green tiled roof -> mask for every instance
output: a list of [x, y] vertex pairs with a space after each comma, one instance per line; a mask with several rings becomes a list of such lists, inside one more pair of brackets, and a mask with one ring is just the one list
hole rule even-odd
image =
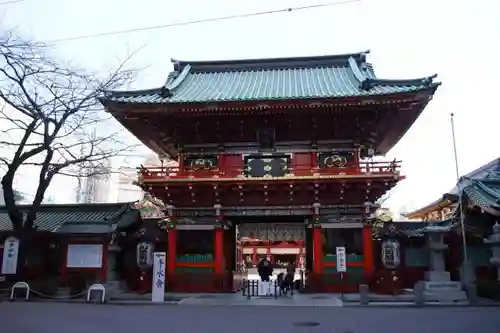
[[[133, 210], [131, 204], [125, 203], [117, 203], [115, 204], [80, 204], [58, 205], [54, 204], [41, 206], [34, 224], [38, 231], [65, 233], [108, 233], [119, 227], [124, 227], [133, 223], [140, 213], [136, 210]], [[0, 231], [12, 231], [12, 225], [5, 206], [0, 206]], [[22, 212], [27, 212], [30, 207], [21, 205], [20, 208]]]
[[447, 228], [452, 229], [455, 225], [456, 221], [457, 220], [453, 218], [448, 220], [440, 221], [428, 222], [430, 221], [422, 222], [411, 222], [403, 221], [374, 223], [373, 232], [374, 237], [382, 237], [386, 235], [400, 236], [407, 237], [423, 237], [425, 234], [425, 227], [435, 226]]
[[356, 97], [384, 95], [413, 92], [428, 89], [433, 93], [438, 84], [433, 82], [435, 76], [409, 80], [387, 80], [379, 79], [375, 76], [372, 65], [366, 62], [366, 52], [353, 54], [294, 58], [260, 59], [220, 61], [180, 61], [172, 60], [175, 69], [169, 76], [164, 86], [156, 89], [127, 92], [107, 92], [101, 100], [103, 104], [111, 103], [172, 104], [243, 101], [292, 100], [307, 99]]
[[496, 171], [492, 171], [487, 175], [483, 178], [475, 179], [470, 179], [470, 184], [463, 189], [469, 201], [478, 206], [484, 209], [494, 209], [500, 212], [500, 172]]

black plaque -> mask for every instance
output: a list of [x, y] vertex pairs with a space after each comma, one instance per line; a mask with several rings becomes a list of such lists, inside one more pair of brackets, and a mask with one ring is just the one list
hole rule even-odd
[[264, 177], [268, 176], [273, 177], [282, 177], [286, 175], [289, 171], [290, 161], [290, 156], [281, 154], [280, 155], [266, 156], [250, 156], [246, 157], [245, 162], [245, 171], [247, 176], [252, 177]]
[[320, 168], [341, 168], [345, 167], [354, 166], [355, 160], [355, 156], [353, 151], [342, 151], [338, 152], [326, 152], [318, 154], [318, 159], [317, 163]]

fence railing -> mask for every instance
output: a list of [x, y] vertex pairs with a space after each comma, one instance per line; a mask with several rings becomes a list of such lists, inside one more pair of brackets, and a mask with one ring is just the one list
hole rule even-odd
[[[172, 179], [213, 178], [217, 179], [230, 178], [262, 178], [260, 177], [250, 177], [245, 166], [239, 165], [223, 165], [216, 167], [209, 167], [201, 169], [195, 169], [188, 167], [147, 167], [143, 166], [138, 169], [139, 179], [145, 181], [159, 179]], [[401, 165], [401, 161], [377, 161], [361, 162], [358, 164], [347, 165], [340, 167], [320, 168], [319, 166], [303, 165], [294, 165], [287, 168], [286, 174], [282, 177], [318, 176], [339, 175], [391, 175], [399, 172]]]
[[278, 280], [273, 280], [268, 282], [264, 282], [259, 280], [244, 280], [243, 285], [242, 292], [242, 296], [247, 297], [245, 298], [250, 299], [253, 297], [270, 297], [277, 298], [281, 296], [288, 295], [293, 296], [295, 288], [296, 290], [295, 284], [293, 284], [286, 289], [281, 288], [280, 284]]

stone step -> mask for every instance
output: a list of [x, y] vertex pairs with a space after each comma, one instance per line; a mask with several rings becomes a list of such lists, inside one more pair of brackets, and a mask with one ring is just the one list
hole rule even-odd
[[[137, 301], [141, 300], [146, 301], [151, 301], [152, 296], [149, 292], [149, 294], [141, 294], [129, 292], [124, 293], [110, 294], [110, 300], [131, 301]], [[165, 301], [179, 301], [183, 298], [173, 296], [171, 295], [165, 294]]]
[[447, 290], [456, 291], [460, 291], [462, 290], [462, 286], [460, 282], [447, 280], [448, 281], [434, 281], [430, 280], [432, 281], [424, 281], [424, 290], [432, 292], [433, 291], [439, 292], [440, 291], [449, 291]]
[[454, 290], [443, 290], [441, 291], [424, 291], [424, 296], [426, 301], [447, 302], [465, 302], [468, 300], [466, 292], [461, 290], [458, 291]]

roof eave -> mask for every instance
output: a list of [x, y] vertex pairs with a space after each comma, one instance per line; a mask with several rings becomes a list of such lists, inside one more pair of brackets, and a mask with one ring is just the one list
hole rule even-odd
[[[425, 93], [425, 95], [432, 97], [440, 83], [435, 83], [427, 87], [406, 91], [393, 92], [384, 94], [375, 94], [344, 96], [311, 97], [303, 98], [298, 97], [293, 99], [262, 99], [234, 100], [214, 101], [210, 100], [204, 101], [186, 101], [166, 102], [156, 103], [158, 102], [128, 101], [120, 101], [108, 100], [107, 103], [108, 108], [112, 105], [139, 105], [148, 106], [159, 105], [176, 107], [176, 106], [185, 108], [190, 106], [194, 109], [200, 108], [201, 106], [205, 107], [209, 104], [216, 108], [223, 105], [227, 105], [237, 103], [251, 103], [257, 106], [261, 106], [266, 103], [284, 103], [289, 104], [306, 102], [309, 101], [315, 105], [322, 104], [329, 105], [356, 103], [359, 101], [378, 99], [382, 100], [388, 98], [409, 95], [416, 95], [421, 93]], [[108, 110], [108, 112], [114, 112], [114, 110]]]

